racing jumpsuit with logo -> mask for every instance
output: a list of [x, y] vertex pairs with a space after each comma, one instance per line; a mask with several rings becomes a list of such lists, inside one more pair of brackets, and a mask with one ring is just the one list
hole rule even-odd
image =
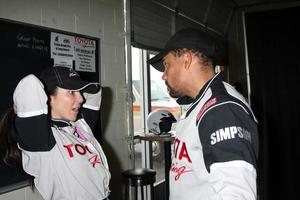
[[170, 200], [180, 200], [184, 199], [195, 200], [231, 200], [236, 199], [251, 200], [255, 200], [257, 195], [256, 186], [256, 162], [258, 154], [258, 139], [257, 120], [242, 95], [237, 92], [233, 87], [222, 81], [222, 77], [220, 73], [214, 76], [201, 90], [195, 100], [187, 110], [179, 119], [176, 126], [176, 136], [174, 144], [174, 150], [172, 153], [172, 163], [170, 171]]
[[32, 75], [28, 75], [20, 81], [14, 92], [14, 103], [17, 109], [17, 114], [15, 124], [17, 129], [18, 145], [22, 152], [22, 162], [25, 172], [35, 177], [34, 182], [35, 186], [45, 200], [99, 200], [107, 198], [109, 194], [109, 188], [110, 174], [107, 161], [101, 146], [94, 136], [92, 130], [96, 125], [99, 113], [101, 98], [101, 90], [95, 94], [84, 94], [86, 100], [77, 121], [71, 123], [63, 120], [51, 120], [48, 115], [47, 97], [42, 84], [39, 79]]

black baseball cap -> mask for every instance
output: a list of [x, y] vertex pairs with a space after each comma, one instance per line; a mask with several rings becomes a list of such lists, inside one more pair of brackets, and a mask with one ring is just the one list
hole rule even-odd
[[165, 45], [164, 49], [159, 53], [158, 54], [147, 61], [150, 64], [156, 69], [159, 71], [163, 72], [164, 71], [163, 58], [167, 53], [173, 50], [185, 48], [198, 50], [208, 57], [212, 59], [216, 59], [218, 56], [218, 46], [216, 40], [206, 32], [203, 31], [198, 29], [190, 28], [186, 28], [177, 32], [169, 39]]
[[81, 79], [78, 73], [74, 70], [68, 67], [62, 66], [52, 66], [54, 67], [49, 67], [43, 70], [40, 76], [41, 81], [43, 82], [47, 91], [51, 91], [58, 87], [69, 90], [74, 91], [81, 91], [92, 94], [97, 92], [100, 88], [100, 87], [99, 83], [95, 82], [87, 82]]

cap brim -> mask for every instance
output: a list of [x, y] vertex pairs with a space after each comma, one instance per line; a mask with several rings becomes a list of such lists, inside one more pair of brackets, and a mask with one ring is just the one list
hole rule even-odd
[[96, 82], [88, 82], [81, 80], [76, 80], [78, 81], [73, 81], [68, 83], [67, 85], [70, 87], [66, 88], [63, 88], [73, 91], [81, 91], [87, 93], [94, 94], [98, 92], [100, 88], [100, 84]]
[[151, 65], [156, 69], [159, 71], [164, 72], [163, 57], [164, 57], [166, 53], [164, 52], [160, 52], [160, 53], [148, 60], [147, 62]]
[[98, 83], [89, 83], [80, 91], [86, 92], [84, 93], [94, 94], [98, 92], [100, 88], [100, 84]]

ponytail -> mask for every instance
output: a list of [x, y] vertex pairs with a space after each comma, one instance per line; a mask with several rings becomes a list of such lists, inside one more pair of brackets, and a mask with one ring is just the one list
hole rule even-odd
[[20, 151], [17, 146], [16, 132], [14, 126], [14, 122], [15, 114], [13, 109], [11, 106], [3, 116], [0, 122], [0, 137], [1, 151], [2, 155], [1, 156], [2, 160], [6, 165], [11, 166], [20, 166], [21, 164], [21, 155]]
[[[22, 167], [22, 161], [21, 152], [18, 148], [17, 143], [17, 139], [16, 130], [14, 126], [15, 114], [13, 107], [10, 107], [3, 115], [0, 122], [0, 154], [1, 162], [10, 167]], [[28, 174], [27, 173], [29, 183], [32, 190], [33, 188], [34, 190], [34, 183], [33, 181], [34, 177]]]

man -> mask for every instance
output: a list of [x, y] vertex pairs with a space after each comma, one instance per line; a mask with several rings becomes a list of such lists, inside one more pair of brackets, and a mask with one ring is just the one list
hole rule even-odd
[[214, 69], [214, 61], [217, 56], [217, 46], [215, 40], [206, 33], [199, 30], [187, 28], [180, 31], [173, 35], [166, 44], [164, 50], [148, 61], [153, 66], [158, 70], [163, 72], [162, 78], [165, 82], [171, 96], [176, 98], [191, 97], [193, 101], [187, 111], [183, 113], [176, 125], [176, 135], [169, 178], [170, 178], [170, 200], [203, 200], [214, 199], [230, 200], [237, 199], [252, 200], [256, 199], [257, 194], [256, 181], [257, 177], [256, 173], [258, 150], [258, 135], [256, 118], [241, 94], [228, 84], [222, 81], [221, 73], [215, 74]]

